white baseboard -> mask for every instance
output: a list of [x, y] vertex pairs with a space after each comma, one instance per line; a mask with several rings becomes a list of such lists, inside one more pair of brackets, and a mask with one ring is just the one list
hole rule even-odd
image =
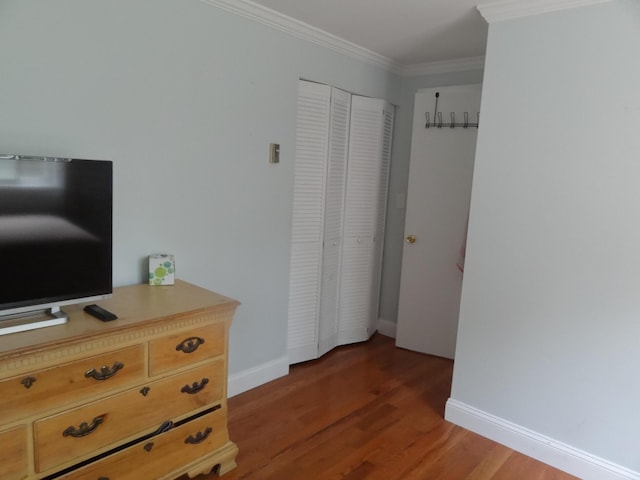
[[383, 335], [393, 338], [397, 338], [396, 337], [397, 324], [386, 320], [382, 318], [379, 318], [378, 323], [378, 332]]
[[289, 364], [287, 355], [266, 363], [234, 374], [230, 374], [228, 378], [228, 397], [232, 397], [273, 380], [289, 374]]
[[640, 473], [615, 464], [523, 427], [450, 398], [446, 403], [445, 419], [453, 423], [522, 453], [533, 458], [585, 480], [640, 480]]

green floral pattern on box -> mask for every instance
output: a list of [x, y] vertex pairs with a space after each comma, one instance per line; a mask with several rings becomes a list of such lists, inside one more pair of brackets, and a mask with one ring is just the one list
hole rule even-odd
[[175, 263], [173, 255], [163, 254], [157, 254], [149, 256], [149, 285], [171, 285], [174, 283]]

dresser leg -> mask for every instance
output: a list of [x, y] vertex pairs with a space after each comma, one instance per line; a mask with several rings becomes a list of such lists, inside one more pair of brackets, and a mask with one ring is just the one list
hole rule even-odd
[[228, 442], [216, 451], [215, 454], [192, 467], [187, 473], [189, 478], [194, 478], [200, 475], [205, 475], [211, 473], [212, 471], [219, 476], [223, 475], [234, 469], [237, 465], [235, 459], [239, 450], [233, 442]]

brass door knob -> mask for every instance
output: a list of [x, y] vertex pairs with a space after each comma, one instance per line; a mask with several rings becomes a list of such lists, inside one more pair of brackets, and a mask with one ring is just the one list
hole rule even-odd
[[406, 239], [407, 244], [414, 244], [416, 241], [416, 236], [412, 234], [411, 234], [407, 236]]

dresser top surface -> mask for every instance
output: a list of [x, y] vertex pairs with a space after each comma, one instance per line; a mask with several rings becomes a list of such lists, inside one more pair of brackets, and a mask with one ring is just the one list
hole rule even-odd
[[158, 321], [170, 317], [198, 313], [234, 310], [240, 302], [184, 281], [176, 280], [175, 285], [153, 286], [143, 284], [114, 288], [111, 298], [93, 302], [118, 315], [118, 320], [104, 322], [85, 313], [82, 309], [87, 303], [61, 307], [69, 317], [69, 321], [62, 325], [46, 327], [28, 331], [0, 336], [0, 361], [28, 351], [45, 349], [62, 343], [77, 341], [97, 335], [115, 333], [133, 328], [145, 322]]

